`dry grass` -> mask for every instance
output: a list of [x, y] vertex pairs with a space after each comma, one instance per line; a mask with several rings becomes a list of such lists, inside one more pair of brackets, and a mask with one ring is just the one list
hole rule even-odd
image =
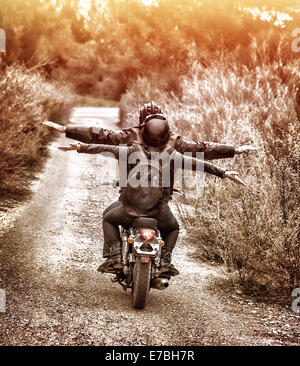
[[68, 88], [62, 88], [48, 82], [39, 74], [30, 72], [21, 67], [14, 66], [8, 68], [0, 77], [0, 106], [1, 114], [0, 127], [1, 131], [0, 148], [0, 182], [1, 196], [8, 192], [16, 192], [24, 190], [24, 178], [31, 172], [32, 168], [36, 167], [46, 153], [46, 144], [51, 138], [51, 134], [46, 127], [42, 126], [41, 122], [48, 119], [55, 121], [66, 121], [72, 105], [72, 100]]
[[[248, 68], [232, 62], [232, 54], [221, 63], [217, 62], [206, 68], [196, 63], [192, 66], [188, 75], [178, 80], [177, 88], [179, 92], [175, 94], [167, 90], [164, 75], [152, 80], [141, 78], [134, 82], [121, 100], [121, 114], [123, 125], [136, 124], [138, 107], [143, 103], [153, 100], [162, 105], [164, 111], [177, 132], [191, 139], [231, 143], [237, 146], [244, 144], [254, 144], [260, 149], [257, 153], [245, 156], [238, 156], [231, 160], [218, 161], [217, 165], [239, 171], [247, 185], [244, 189], [229, 181], [225, 181], [212, 177], [207, 177], [204, 194], [191, 200], [183, 199], [178, 204], [181, 222], [187, 231], [188, 239], [196, 244], [199, 258], [225, 264], [247, 291], [259, 296], [266, 295], [290, 294], [290, 289], [300, 286], [299, 205], [299, 145], [300, 134], [297, 98], [300, 92], [299, 62], [295, 60], [283, 65], [280, 60], [254, 68]], [[169, 73], [165, 79], [171, 78]]]

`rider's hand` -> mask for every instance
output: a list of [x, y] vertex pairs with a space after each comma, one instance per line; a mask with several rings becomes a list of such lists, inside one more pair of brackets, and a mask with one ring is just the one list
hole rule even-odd
[[237, 154], [241, 154], [246, 152], [257, 151], [257, 148], [253, 146], [249, 145], [245, 145], [235, 148], [235, 153]]
[[241, 185], [246, 185], [238, 176], [239, 173], [235, 171], [226, 171], [224, 175], [224, 178], [227, 178]]
[[56, 123], [49, 121], [45, 121], [41, 123], [45, 124], [44, 125], [51, 129], [55, 129], [53, 130], [57, 131], [61, 133], [64, 133], [66, 128], [65, 127], [65, 126], [60, 125]]
[[70, 146], [62, 146], [58, 147], [59, 150], [64, 151], [78, 150], [80, 148], [80, 144], [78, 143], [74, 144], [70, 144]]

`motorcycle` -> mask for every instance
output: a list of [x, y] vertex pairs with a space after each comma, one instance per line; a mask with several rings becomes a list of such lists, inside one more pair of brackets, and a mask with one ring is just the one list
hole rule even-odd
[[165, 244], [157, 227], [157, 220], [153, 218], [143, 217], [139, 217], [134, 220], [132, 225], [128, 227], [123, 226], [121, 232], [122, 245], [121, 254], [123, 268], [118, 269], [114, 268], [109, 268], [104, 272], [115, 274], [115, 278], [112, 279], [112, 282], [116, 282], [120, 284], [125, 291], [130, 287], [132, 294], [132, 306], [136, 309], [144, 309], [147, 303], [150, 289], [165, 290], [169, 285], [169, 281], [172, 274], [169, 272], [162, 272], [160, 269], [161, 249]]

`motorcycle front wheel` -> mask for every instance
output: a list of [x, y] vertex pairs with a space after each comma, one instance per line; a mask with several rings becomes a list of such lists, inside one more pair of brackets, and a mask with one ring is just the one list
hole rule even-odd
[[144, 309], [147, 303], [150, 288], [151, 272], [151, 267], [152, 265], [151, 260], [147, 263], [142, 263], [141, 258], [137, 258], [134, 266], [133, 275], [132, 299], [132, 304], [133, 308], [138, 309]]

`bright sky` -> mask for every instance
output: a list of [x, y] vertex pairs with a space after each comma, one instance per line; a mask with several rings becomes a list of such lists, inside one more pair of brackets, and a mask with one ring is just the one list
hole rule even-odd
[[[80, 0], [80, 2], [79, 2], [82, 8], [87, 12], [90, 6], [90, 1], [92, 0]], [[146, 5], [150, 5], [156, 0], [139, 0]], [[97, 0], [99, 1], [99, 5], [103, 7], [104, 5], [105, 7], [105, 0]]]

